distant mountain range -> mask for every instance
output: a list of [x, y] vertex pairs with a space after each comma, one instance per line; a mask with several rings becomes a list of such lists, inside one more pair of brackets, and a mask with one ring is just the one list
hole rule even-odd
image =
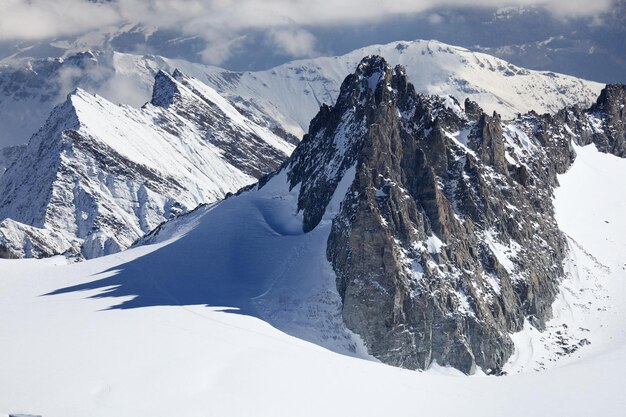
[[[626, 71], [626, 51], [622, 46], [622, 40], [626, 35], [626, 1], [614, 0], [607, 12], [595, 17], [562, 17], [540, 6], [506, 7], [468, 7], [441, 6], [416, 15], [405, 15], [363, 27], [353, 26], [312, 30], [320, 45], [321, 51], [329, 50], [338, 55], [369, 44], [390, 42], [401, 39], [435, 39], [445, 43], [461, 46], [476, 52], [485, 52], [524, 68], [557, 72], [605, 83], [612, 82], [624, 82]], [[264, 58], [258, 53], [256, 62], [264, 62]], [[233, 64], [245, 65], [244, 59]]]
[[[320, 27], [309, 25], [305, 29], [315, 37], [317, 50], [326, 55], [341, 55], [372, 44], [383, 44], [403, 39], [435, 39], [450, 44], [462, 46], [478, 52], [486, 52], [525, 68], [558, 72], [601, 82], [623, 82], [626, 71], [626, 52], [622, 45], [626, 33], [626, 0], [613, 0], [607, 11], [596, 16], [568, 17], [541, 6], [475, 7], [435, 6], [421, 13], [407, 14], [382, 18], [362, 24], [324, 25]], [[202, 52], [211, 44], [199, 33], [194, 33], [192, 28], [181, 29], [142, 25], [135, 22], [130, 22], [117, 26], [105, 27], [84, 34], [37, 41], [11, 42], [0, 42], [0, 60], [12, 57], [21, 58], [66, 57], [87, 50], [113, 50], [125, 53], [146, 53], [198, 63], [203, 62]], [[265, 30], [251, 30], [231, 48], [228, 59], [221, 65], [233, 71], [255, 71], [268, 69], [285, 63], [293, 58], [273, 46]]]
[[153, 76], [161, 69], [172, 72], [177, 68], [210, 86], [232, 102], [242, 113], [288, 140], [300, 138], [307, 131], [309, 122], [323, 103], [330, 104], [336, 99], [342, 79], [353, 71], [362, 57], [371, 54], [383, 55], [390, 63], [407, 65], [409, 78], [418, 91], [429, 94], [450, 95], [461, 101], [468, 97], [480, 103], [488, 111], [497, 111], [505, 118], [511, 118], [517, 113], [533, 110], [540, 112], [554, 112], [567, 105], [580, 104], [587, 107], [600, 92], [601, 84], [550, 72], [531, 71], [487, 55], [433, 41], [413, 41], [376, 45], [360, 49], [343, 56], [296, 61], [265, 71], [240, 73], [186, 61], [166, 59], [158, 56], [125, 54], [114, 52], [85, 52], [62, 59], [38, 59], [26, 58], [9, 66], [0, 67], [0, 123], [3, 127], [0, 137], [0, 146], [23, 144], [45, 120], [52, 108], [64, 99], [69, 92], [78, 87], [97, 93], [111, 101], [140, 106], [150, 98]]

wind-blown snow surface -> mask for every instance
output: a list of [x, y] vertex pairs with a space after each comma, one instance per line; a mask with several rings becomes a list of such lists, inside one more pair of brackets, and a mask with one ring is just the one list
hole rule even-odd
[[[339, 302], [322, 247], [335, 208], [328, 209], [325, 220], [311, 233], [301, 234], [301, 217], [291, 211], [297, 191], [282, 188], [286, 178], [276, 177], [259, 192], [246, 193], [197, 211], [178, 223], [183, 237], [68, 266], [63, 259], [0, 261], [0, 414], [17, 413], [40, 414], [47, 417], [212, 415], [229, 416], [370, 416], [387, 415], [470, 416], [589, 415], [621, 416], [626, 403], [621, 384], [626, 368], [624, 248], [626, 244], [624, 212], [626, 197], [611, 185], [626, 175], [626, 161], [588, 147], [577, 149], [578, 157], [570, 171], [561, 177], [556, 202], [559, 224], [575, 241], [608, 267], [606, 274], [588, 277], [585, 269], [597, 270], [580, 249], [573, 252], [578, 260], [569, 264], [582, 283], [601, 286], [602, 305], [593, 294], [572, 293], [557, 300], [557, 318], [572, 323], [582, 317], [591, 345], [584, 346], [566, 360], [567, 366], [503, 377], [464, 377], [440, 367], [426, 373], [408, 371], [332, 352], [286, 333], [356, 356], [364, 356], [357, 339], [342, 327], [338, 313]], [[525, 364], [536, 364], [543, 354], [518, 342], [518, 358], [526, 358]], [[237, 218], [250, 215], [252, 227], [244, 230]], [[339, 201], [348, 184], [341, 184], [334, 198]], [[576, 279], [566, 283], [563, 292], [576, 287]], [[239, 307], [244, 314], [236, 314], [227, 307]]]
[[307, 131], [309, 122], [317, 113], [321, 103], [331, 104], [335, 102], [341, 83], [347, 75], [353, 72], [362, 58], [368, 55], [381, 55], [392, 65], [401, 64], [407, 67], [409, 79], [419, 92], [444, 96], [451, 95], [461, 101], [467, 97], [481, 104], [488, 113], [495, 110], [506, 118], [532, 110], [542, 112], [555, 112], [568, 105], [582, 104], [586, 107], [594, 101], [602, 88], [601, 84], [551, 72], [532, 71], [515, 66], [495, 57], [434, 41], [417, 40], [364, 47], [342, 56], [294, 61], [266, 71], [238, 73], [211, 66], [147, 55], [138, 55], [110, 52], [88, 52], [64, 59], [24, 60], [19, 70], [14, 70], [15, 63], [0, 68], [0, 90], [6, 91], [0, 98], [0, 123], [6, 136], [0, 131], [0, 146], [23, 143], [43, 121], [54, 104], [72, 88], [81, 87], [117, 102], [138, 105], [149, 98], [153, 76], [160, 69], [171, 72], [177, 68], [211, 86], [234, 103], [245, 113], [299, 137]]

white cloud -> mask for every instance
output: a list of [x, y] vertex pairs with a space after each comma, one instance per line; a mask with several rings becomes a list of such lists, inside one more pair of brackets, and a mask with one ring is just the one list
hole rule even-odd
[[78, 0], [1, 0], [0, 5], [0, 39], [15, 39], [19, 40], [42, 39], [65, 35], [70, 35], [82, 33], [100, 26], [104, 26], [120, 22], [120, 15], [112, 5], [104, 5]]
[[266, 32], [267, 36], [282, 52], [295, 56], [307, 56], [315, 52], [315, 39], [305, 27], [375, 22], [397, 15], [421, 12], [440, 6], [520, 6], [537, 5], [544, 6], [558, 16], [565, 17], [587, 15], [591, 16], [610, 9], [614, 0], [371, 0], [134, 0], [116, 0], [95, 2], [84, 0], [0, 0], [0, 40], [27, 40], [46, 39], [66, 35], [76, 35], [107, 26], [129, 22], [164, 28], [177, 28], [188, 34], [203, 37], [209, 45], [202, 55], [209, 62], [217, 64], [229, 58], [246, 32], [250, 30]]
[[204, 37], [208, 41], [208, 45], [200, 54], [205, 63], [218, 65], [224, 62], [237, 53], [242, 45], [246, 38], [245, 36], [240, 36], [230, 39], [220, 36]]
[[294, 57], [307, 57], [315, 54], [315, 47], [316, 39], [311, 33], [303, 29], [291, 28], [281, 28], [279, 29], [271, 29], [269, 33], [269, 38], [280, 51]]
[[436, 13], [435, 13], [428, 15], [428, 22], [431, 24], [439, 24], [443, 23], [444, 19], [442, 16]]
[[149, 91], [146, 91], [144, 86], [135, 79], [133, 74], [116, 73], [112, 67], [111, 56], [101, 55], [90, 64], [78, 66], [68, 65], [61, 67], [56, 77], [56, 81], [58, 84], [58, 93], [57, 102], [63, 101], [68, 93], [78, 86], [90, 92], [98, 94], [115, 103], [121, 103], [128, 104], [135, 107], [139, 107], [145, 103], [149, 97]]

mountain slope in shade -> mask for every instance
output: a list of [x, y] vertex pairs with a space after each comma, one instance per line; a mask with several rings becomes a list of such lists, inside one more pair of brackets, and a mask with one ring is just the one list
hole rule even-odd
[[25, 59], [0, 68], [0, 124], [5, 126], [0, 144], [20, 144], [31, 134], [33, 127], [42, 124], [52, 107], [74, 87], [81, 87], [118, 102], [139, 105], [149, 98], [154, 75], [161, 69], [170, 72], [177, 68], [210, 86], [227, 98], [245, 115], [287, 139], [292, 135], [300, 139], [321, 105], [335, 103], [343, 79], [354, 70], [363, 56], [377, 54], [386, 58], [392, 65], [401, 64], [407, 67], [409, 79], [420, 93], [455, 96], [460, 102], [468, 97], [482, 105], [488, 114], [495, 110], [505, 118], [532, 110], [539, 112], [555, 112], [565, 106], [576, 104], [589, 105], [601, 91], [601, 84], [550, 72], [529, 71], [494, 57], [434, 41], [419, 40], [366, 47], [338, 57], [327, 57], [291, 62], [266, 71], [240, 73], [209, 66], [154, 56], [95, 51], [82, 53], [63, 59]]
[[[237, 196], [164, 225], [147, 238], [148, 243], [173, 237], [181, 223], [186, 236], [135, 263], [117, 275], [59, 290], [56, 294], [113, 287], [107, 295], [121, 297], [119, 307], [124, 309], [175, 303], [238, 307], [243, 313], [254, 315], [291, 334], [343, 353], [361, 356], [367, 353], [386, 363], [413, 369], [426, 369], [436, 363], [469, 372], [501, 373], [515, 351], [517, 340], [510, 335], [529, 328], [547, 330], [571, 248], [556, 222], [552, 200], [559, 174], [567, 171], [576, 156], [572, 143], [618, 143], [624, 132], [610, 116], [626, 101], [625, 86], [609, 86], [591, 110], [566, 109], [553, 116], [530, 113], [509, 122], [485, 114], [476, 103], [467, 100], [463, 107], [444, 98], [417, 94], [402, 67], [391, 68], [380, 56], [364, 58], [355, 73], [346, 78], [335, 106], [322, 106], [308, 133], [282, 168]], [[157, 290], [132, 280], [135, 269], [159, 283]], [[577, 335], [566, 343], [585, 344]]]
[[139, 110], [126, 106], [117, 106], [100, 97], [78, 90], [71, 94], [64, 103], [55, 108], [44, 126], [32, 138], [20, 157], [0, 179], [0, 245], [4, 257], [39, 257], [63, 253], [89, 258], [119, 251], [169, 218], [194, 208], [199, 204], [217, 201], [278, 167], [294, 147], [248, 120], [210, 88], [178, 72], [172, 76], [160, 71], [156, 76], [152, 101]]
[[0, 148], [0, 176], [4, 173], [9, 166], [18, 158], [21, 153], [25, 148], [25, 145], [18, 145], [2, 148]]

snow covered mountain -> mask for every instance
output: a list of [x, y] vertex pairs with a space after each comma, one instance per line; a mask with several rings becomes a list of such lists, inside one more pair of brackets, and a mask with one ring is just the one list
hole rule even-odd
[[155, 78], [152, 100], [139, 110], [126, 106], [117, 106], [100, 97], [79, 89], [69, 95], [66, 101], [55, 108], [44, 125], [32, 138], [20, 156], [0, 178], [0, 252], [3, 257], [38, 257], [62, 254], [90, 258], [120, 251], [167, 219], [206, 203], [217, 201], [278, 167], [291, 152], [294, 146], [245, 118], [213, 89], [175, 70], [173, 76], [160, 71]]
[[[557, 174], [566, 171], [575, 157], [570, 143], [595, 143], [602, 150], [624, 157], [624, 110], [626, 91], [623, 86], [607, 86], [595, 106], [586, 112], [571, 107], [552, 116], [530, 113], [503, 125], [500, 115], [487, 116], [478, 105], [467, 98], [463, 108], [451, 99], [419, 95], [408, 81], [407, 70], [399, 65], [393, 69], [381, 58], [373, 56], [361, 61], [354, 75], [347, 76], [334, 107], [323, 106], [285, 169], [291, 191], [297, 190], [297, 211], [302, 217], [303, 232], [312, 231], [325, 221], [331, 223], [325, 253], [336, 275], [337, 289], [342, 301], [342, 314], [346, 327], [363, 338], [369, 353], [386, 363], [411, 368], [426, 369], [435, 361], [473, 374], [477, 366], [489, 373], [501, 373], [515, 346], [509, 334], [523, 330], [526, 322], [542, 330], [552, 315], [551, 306], [565, 272], [566, 241], [555, 221], [551, 195], [557, 183]], [[329, 207], [334, 207], [332, 217], [328, 217]]]
[[478, 102], [490, 113], [495, 110], [505, 118], [532, 110], [539, 112], [555, 112], [565, 106], [576, 104], [589, 105], [601, 91], [601, 84], [549, 72], [532, 71], [517, 67], [495, 57], [434, 41], [419, 41], [399, 42], [362, 48], [340, 57], [326, 57], [291, 62], [266, 71], [238, 73], [215, 67], [155, 56], [93, 51], [62, 58], [7, 61], [0, 68], [0, 123], [5, 127], [0, 137], [0, 144], [9, 145], [23, 143], [32, 132], [32, 126], [40, 125], [54, 105], [73, 88], [80, 87], [99, 94], [113, 101], [138, 106], [149, 97], [154, 75], [161, 69], [170, 72], [177, 68], [210, 86], [227, 98], [245, 115], [285, 138], [290, 134], [300, 139], [308, 129], [308, 124], [323, 103], [332, 104], [336, 100], [342, 80], [354, 70], [363, 56], [375, 54], [385, 57], [392, 65], [406, 65], [409, 78], [419, 93], [451, 95], [461, 101], [468, 97]]
[[[253, 314], [236, 314], [235, 294], [241, 281], [224, 279], [208, 268], [218, 261], [208, 255], [222, 251], [215, 233], [234, 233], [244, 238], [267, 263], [274, 262], [274, 275], [254, 275], [253, 265], [247, 271], [240, 256], [240, 278], [256, 282], [244, 296], [260, 304], [279, 303], [292, 311], [302, 305], [297, 319], [301, 328], [323, 327], [341, 320], [340, 301], [324, 252], [316, 259], [326, 276], [297, 268], [316, 239], [311, 234], [277, 235], [261, 213], [271, 213], [272, 205], [289, 203], [254, 193], [255, 204], [244, 204], [253, 194], [248, 192], [200, 213], [162, 243], [134, 248], [114, 255], [68, 265], [63, 257], [40, 260], [0, 260], [0, 335], [2, 356], [0, 377], [0, 415], [23, 414], [50, 416], [135, 417], [139, 416], [210, 415], [238, 417], [315, 416], [393, 416], [525, 417], [532, 415], [620, 417], [626, 405], [621, 383], [626, 369], [626, 272], [623, 268], [626, 249], [626, 195], [615, 191], [615, 180], [626, 177], [626, 159], [599, 152], [592, 146], [577, 147], [575, 164], [560, 178], [555, 200], [559, 227], [569, 236], [571, 250], [565, 264], [570, 269], [554, 307], [555, 316], [544, 333], [529, 329], [514, 335], [516, 350], [511, 365], [522, 374], [493, 377], [461, 377], [452, 370], [434, 365], [428, 372], [415, 372], [338, 354], [292, 336], [295, 319], [274, 327]], [[212, 217], [218, 209], [220, 217], [234, 220], [237, 214], [255, 216], [251, 223], [259, 225], [246, 233], [241, 221], [222, 226]], [[590, 341], [572, 354], [567, 341], [572, 334]], [[83, 290], [43, 296], [71, 286], [82, 286]], [[331, 346], [335, 337], [330, 330], [322, 341]], [[137, 302], [122, 309], [120, 304], [139, 296]], [[268, 243], [285, 242], [275, 252]], [[280, 316], [281, 309], [276, 305], [272, 316]], [[228, 208], [242, 210], [228, 216]], [[230, 284], [214, 290], [215, 283]], [[186, 290], [175, 291], [184, 282]], [[118, 285], [114, 294], [109, 284]]]
[[[559, 175], [567, 171], [576, 157], [576, 146], [594, 143], [598, 149], [624, 158], [626, 86], [607, 86], [589, 111], [571, 106], [552, 116], [531, 112], [506, 123], [496, 114], [489, 116], [474, 102], [467, 99], [463, 106], [449, 99], [418, 94], [408, 81], [404, 67], [391, 67], [379, 56], [365, 58], [354, 73], [346, 78], [335, 106], [323, 106], [312, 122], [310, 130], [283, 168], [236, 196], [168, 222], [145, 239], [145, 243], [159, 243], [184, 234], [182, 238], [131, 264], [115, 275], [58, 290], [55, 294], [107, 289], [106, 296], [119, 298], [122, 309], [150, 306], [205, 304], [238, 308], [244, 314], [255, 316], [290, 334], [340, 352], [360, 356], [371, 355], [385, 363], [412, 369], [427, 369], [435, 363], [470, 373], [481, 372], [498, 374], [512, 370], [520, 338], [510, 336], [522, 332], [532, 339], [537, 330], [548, 330], [562, 281], [572, 274], [571, 254], [585, 254], [559, 228], [552, 202]], [[549, 353], [567, 355], [584, 347], [588, 339], [582, 330], [557, 329]], [[136, 270], [142, 271], [142, 282], [133, 278]]]

